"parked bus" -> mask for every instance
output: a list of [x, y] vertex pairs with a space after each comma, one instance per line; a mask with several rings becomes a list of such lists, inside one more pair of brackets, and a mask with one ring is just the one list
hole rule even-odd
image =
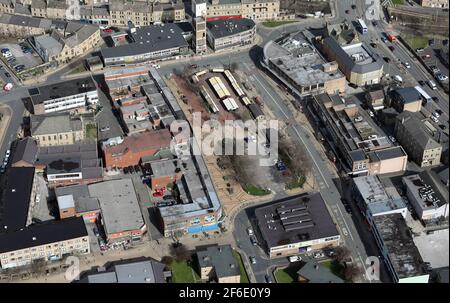
[[216, 68], [212, 69], [212, 72], [217, 73], [223, 73], [224, 71], [224, 69], [222, 68]]
[[358, 20], [358, 24], [360, 28], [362, 34], [367, 33], [368, 31], [367, 25], [365, 23], [363, 19], [358, 19], [357, 22]]
[[207, 73], [209, 71], [206, 69], [201, 71], [196, 73], [195, 72], [195, 76], [199, 77]]
[[418, 91], [422, 98], [423, 99], [423, 103], [427, 103], [427, 104], [431, 102], [432, 100], [432, 98], [419, 86], [415, 86], [415, 89]]

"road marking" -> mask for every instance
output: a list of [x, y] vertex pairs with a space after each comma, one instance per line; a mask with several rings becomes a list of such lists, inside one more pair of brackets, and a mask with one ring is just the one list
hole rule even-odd
[[[330, 187], [329, 186], [326, 180], [317, 163], [312, 155], [312, 154], [308, 146], [300, 135], [295, 125], [293, 125], [293, 128], [297, 135], [300, 139], [307, 150], [309, 154], [321, 176], [327, 187], [328, 188]], [[289, 118], [288, 116], [274, 98], [265, 87], [258, 78], [259, 77], [255, 77], [256, 80], [273, 101], [286, 118], [286, 119], [290, 119]], [[252, 71], [247, 65], [245, 62], [244, 65], [249, 71]]]
[[347, 224], [347, 223], [342, 212], [338, 206], [337, 209], [342, 217], [342, 218], [347, 229], [352, 240], [353, 242], [354, 240], [354, 239], [349, 227]]

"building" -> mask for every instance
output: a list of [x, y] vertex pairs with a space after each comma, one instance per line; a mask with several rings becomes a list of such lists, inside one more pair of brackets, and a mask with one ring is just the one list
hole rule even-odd
[[[50, 62], [60, 64], [67, 63], [74, 58], [82, 56], [93, 50], [101, 41], [100, 31], [97, 26], [69, 21], [56, 24], [52, 23], [52, 27], [45, 31], [50, 33], [38, 36], [34, 36], [31, 41], [34, 47], [44, 62]], [[62, 18], [65, 18], [65, 12]]]
[[105, 167], [108, 168], [114, 167], [119, 168], [125, 168], [123, 167], [138, 165], [142, 157], [152, 156], [162, 151], [169, 149], [172, 137], [168, 129], [160, 129], [137, 134], [125, 137], [124, 138], [122, 143], [112, 146], [104, 146], [103, 149]]
[[207, 15], [208, 21], [231, 18], [248, 18], [256, 21], [260, 21], [278, 19], [280, 12], [280, 4], [278, 0], [207, 0]]
[[338, 246], [340, 239], [340, 235], [328, 211], [324, 201], [320, 193], [309, 193], [293, 197], [288, 198], [273, 202], [269, 205], [256, 208], [255, 213], [257, 224], [264, 242], [265, 248], [268, 254], [271, 259], [294, 255], [311, 250], [319, 250], [328, 247]]
[[32, 225], [17, 231], [4, 233], [0, 233], [0, 263], [2, 269], [13, 268], [32, 264], [35, 261], [42, 260], [47, 262], [52, 261], [59, 260], [69, 255], [73, 255], [86, 254], [90, 253], [89, 239], [85, 224], [82, 218], [70, 218], [65, 220], [53, 221], [47, 221], [40, 224]]
[[373, 217], [375, 226], [372, 230], [382, 257], [392, 278], [395, 283], [428, 283], [429, 279], [429, 275], [424, 270], [424, 264], [419, 252], [413, 241], [413, 239], [404, 219], [401, 214], [396, 213], [392, 214]]
[[[3, 36], [7, 35], [11, 35], [17, 37], [27, 37], [37, 35], [41, 35], [51, 28], [52, 22], [51, 20], [47, 19], [34, 18], [34, 17], [11, 14], [4, 13], [0, 15], [0, 34]], [[0, 2], [0, 6], [2, 5]]]
[[104, 25], [109, 25], [110, 19], [109, 7], [107, 6], [99, 7], [90, 5], [86, 5], [84, 6], [80, 6], [80, 12], [79, 10], [80, 17], [80, 21], [92, 24], [101, 25], [106, 26]]
[[34, 176], [35, 169], [31, 167], [20, 167], [16, 168], [8, 168], [6, 175], [6, 184], [4, 184], [0, 204], [0, 236], [2, 232], [12, 232], [26, 227], [32, 223], [31, 211], [35, 201], [36, 189], [35, 174]]
[[345, 91], [345, 77], [338, 69], [337, 62], [327, 62], [305, 38], [302, 33], [294, 33], [278, 41], [271, 41], [266, 44], [263, 51], [264, 55], [262, 65], [285, 85], [295, 94], [300, 97], [324, 93], [328, 93], [333, 94]]
[[300, 283], [344, 283], [344, 281], [333, 273], [330, 269], [319, 263], [313, 261], [309, 261], [304, 264], [301, 269], [297, 271], [298, 277]]
[[349, 82], [359, 86], [365, 86], [379, 83], [383, 73], [383, 64], [382, 59], [378, 54], [374, 52], [362, 42], [355, 43], [348, 45], [340, 45], [336, 39], [332, 37], [326, 37], [322, 42], [322, 50], [329, 60], [337, 62], [341, 71]]
[[32, 112], [36, 115], [71, 110], [83, 108], [89, 106], [95, 106], [98, 102], [98, 96], [97, 87], [92, 77], [87, 77], [78, 79], [70, 80], [48, 85], [44, 85], [32, 88], [28, 90], [31, 101]]
[[135, 190], [131, 179], [118, 179], [92, 184], [88, 186], [90, 196], [98, 199], [101, 211], [101, 223], [105, 232], [107, 243], [133, 243], [139, 241], [147, 228], [143, 218]]
[[373, 218], [376, 216], [397, 213], [401, 214], [403, 218], [406, 218], [407, 208], [402, 198], [392, 184], [388, 187], [382, 183], [378, 176], [363, 176], [354, 178], [353, 179], [352, 197], [356, 201], [358, 206], [362, 211], [366, 219], [371, 226], [373, 226]]
[[228, 19], [209, 21], [206, 23], [207, 31], [206, 37], [210, 46], [214, 51], [229, 50], [237, 47], [241, 47], [253, 44], [255, 40], [256, 29], [256, 25], [253, 20], [244, 18], [239, 18], [237, 19]]
[[84, 122], [81, 116], [76, 117], [72, 116], [67, 113], [60, 114], [40, 115], [32, 115], [30, 119], [30, 128], [31, 136], [38, 142], [39, 146], [66, 145], [74, 144], [79, 142], [85, 140], [85, 129]]
[[153, 25], [137, 28], [131, 28], [129, 35], [131, 42], [127, 44], [101, 49], [101, 55], [105, 66], [114, 65], [121, 65], [161, 60], [174, 59], [178, 56], [186, 53], [189, 48], [189, 45], [184, 37], [182, 29], [175, 23], [169, 23], [167, 24]]
[[431, 132], [427, 127], [425, 123], [422, 122], [418, 116], [411, 112], [405, 111], [397, 116], [394, 133], [397, 140], [403, 147], [408, 154], [409, 158], [420, 166], [423, 167], [438, 165], [440, 162], [442, 151], [442, 145], [435, 140]]
[[381, 87], [380, 89], [375, 89], [371, 90], [366, 93], [366, 102], [369, 107], [376, 111], [384, 109], [384, 102], [385, 100], [384, 91]]
[[308, 108], [309, 112], [317, 122], [317, 126], [332, 147], [334, 152], [342, 159], [341, 166], [350, 176], [383, 174], [406, 171], [407, 155], [401, 146], [394, 146], [392, 143], [367, 114], [364, 110], [350, 100], [342, 98], [338, 95], [319, 94], [313, 97], [308, 104]]
[[449, 200], [448, 190], [443, 186], [432, 172], [428, 171], [425, 171], [418, 174], [406, 176], [401, 179], [406, 188], [406, 196], [413, 207], [419, 219], [425, 222], [435, 221], [439, 219], [446, 218], [449, 216], [449, 206], [448, 208]]
[[88, 144], [79, 144], [56, 146], [40, 147], [35, 166], [37, 170], [45, 172], [49, 185], [55, 187], [76, 184], [87, 184], [103, 180], [103, 170], [100, 159], [98, 159], [97, 143], [90, 143]]
[[248, 108], [255, 120], [261, 120], [265, 118], [264, 114], [260, 106], [254, 103], [250, 103], [248, 106]]
[[206, 34], [206, 24], [207, 4], [207, 0], [192, 0], [191, 2], [192, 6], [193, 18], [194, 35], [193, 44], [193, 48], [196, 54], [202, 54], [206, 53], [207, 49]]
[[152, 259], [144, 259], [146, 260], [134, 261], [125, 261], [111, 265], [107, 268], [102, 267], [97, 269], [97, 271], [86, 275], [80, 280], [80, 283], [166, 283], [166, 279], [169, 273], [165, 269], [165, 265]]
[[178, 160], [167, 159], [169, 160], [152, 161], [150, 164], [151, 170], [150, 185], [153, 190], [161, 188], [166, 187], [170, 184], [173, 184], [182, 177], [181, 169], [176, 166], [175, 161], [178, 165]]
[[79, 217], [83, 217], [84, 221], [93, 223], [97, 221], [100, 216], [100, 207], [98, 199], [90, 196], [89, 190], [87, 185], [84, 184], [80, 185], [75, 185], [55, 188], [55, 193], [58, 205], [60, 219], [77, 216]]
[[11, 162], [11, 167], [33, 167], [36, 161], [38, 153], [39, 147], [37, 141], [31, 137], [25, 137], [25, 138], [17, 142], [17, 145], [14, 151], [13, 156]]
[[[187, 233], [191, 234], [213, 230], [217, 230], [223, 219], [222, 208], [203, 157], [200, 155], [192, 155], [191, 159], [186, 157], [182, 161], [178, 161], [178, 167], [182, 174], [182, 178], [176, 180], [175, 186], [179, 193], [178, 200], [182, 203], [158, 208], [158, 212], [161, 224], [161, 228], [165, 237], [171, 237]], [[198, 148], [196, 140], [192, 140], [193, 148]]]
[[416, 246], [424, 262], [428, 262], [431, 268], [435, 269], [449, 267], [449, 228], [439, 230], [435, 230], [431, 233], [423, 233], [420, 235], [416, 235], [413, 239]]
[[419, 4], [424, 7], [441, 8], [449, 8], [449, 2], [446, 0], [418, 0]]
[[407, 111], [412, 112], [419, 112], [422, 107], [422, 98], [419, 92], [413, 87], [406, 87], [404, 88], [400, 88], [393, 91], [392, 92], [391, 102], [391, 106], [395, 108], [399, 112]]
[[239, 264], [233, 254], [233, 251], [230, 245], [214, 245], [201, 249], [197, 249], [197, 255], [202, 281], [215, 281], [219, 283], [240, 283], [240, 271]]

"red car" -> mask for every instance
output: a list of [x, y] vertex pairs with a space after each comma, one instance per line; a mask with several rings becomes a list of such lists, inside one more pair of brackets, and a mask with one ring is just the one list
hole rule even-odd
[[157, 191], [153, 193], [153, 197], [162, 197], [163, 196], [163, 192], [161, 191]]

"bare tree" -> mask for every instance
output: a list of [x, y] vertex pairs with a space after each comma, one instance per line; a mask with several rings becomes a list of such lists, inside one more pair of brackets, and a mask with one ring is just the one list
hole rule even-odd
[[298, 177], [304, 175], [302, 176], [306, 176], [310, 174], [312, 167], [312, 163], [306, 150], [302, 144], [298, 141], [289, 139], [285, 136], [279, 138], [279, 153], [283, 159], [287, 160], [289, 167], [294, 175]]
[[180, 243], [174, 243], [174, 245], [171, 245], [170, 248], [170, 254], [178, 261], [186, 261], [191, 259], [191, 255], [190, 251], [186, 248], [186, 246]]
[[340, 247], [336, 247], [334, 251], [334, 258], [337, 262], [341, 263], [349, 259], [351, 255], [351, 253], [349, 249], [347, 247], [343, 246], [338, 246]]
[[162, 256], [161, 263], [162, 263], [166, 265], [166, 266], [170, 266], [173, 261], [173, 257], [169, 256], [164, 256], [163, 258]]
[[346, 265], [344, 271], [344, 276], [346, 280], [351, 281], [352, 281], [359, 276], [362, 272], [361, 268], [355, 264], [354, 263], [350, 263]]

